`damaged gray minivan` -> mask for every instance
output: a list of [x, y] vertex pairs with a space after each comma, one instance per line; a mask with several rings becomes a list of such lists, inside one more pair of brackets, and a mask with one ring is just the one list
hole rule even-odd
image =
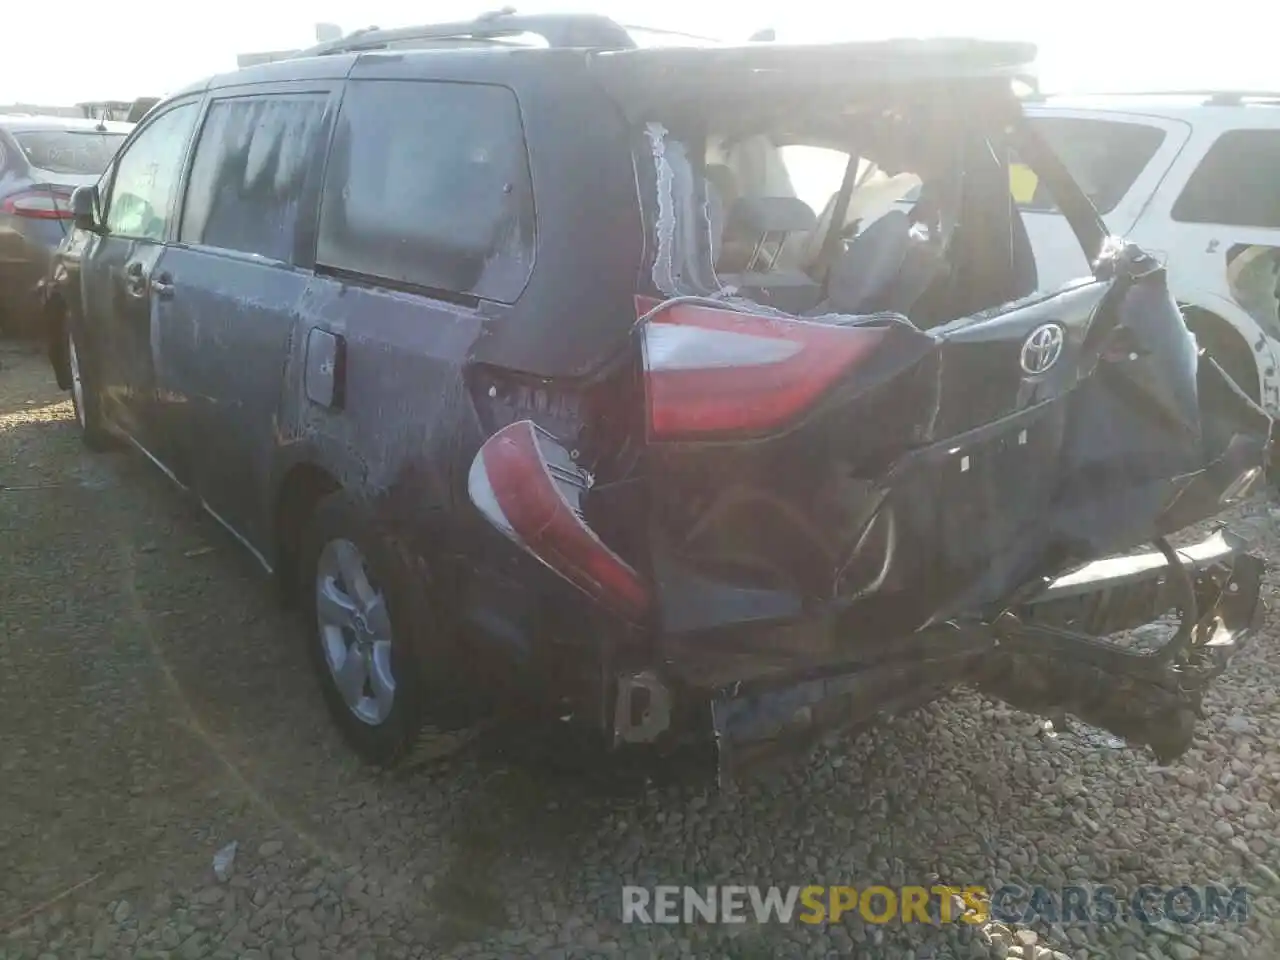
[[[92, 446], [124, 439], [158, 463], [246, 545], [302, 608], [311, 653], [335, 720], [364, 757], [385, 764], [403, 758], [425, 721], [446, 723], [472, 702], [535, 704], [623, 749], [713, 748], [727, 768], [841, 725], [859, 726], [971, 684], [1030, 711], [1068, 711], [1172, 760], [1188, 748], [1204, 690], [1259, 621], [1261, 564], [1226, 530], [1175, 550], [1165, 538], [1245, 497], [1262, 481], [1272, 423], [1195, 345], [1153, 259], [1107, 235], [1085, 196], [1023, 118], [1013, 86], [1035, 53], [1026, 45], [950, 40], [821, 45], [638, 49], [625, 29], [599, 17], [502, 14], [464, 23], [361, 33], [286, 60], [211, 79], [152, 108], [101, 181], [75, 194], [76, 231], [60, 253], [49, 308], [54, 364]], [[1053, 293], [1037, 293], [1036, 263], [1009, 186], [1014, 158], [1053, 190], [1095, 273]], [[1125, 645], [1123, 631], [1153, 621], [1169, 622], [1167, 642], [1152, 651]], [[924, 185], [909, 212], [887, 210], [904, 175]]]

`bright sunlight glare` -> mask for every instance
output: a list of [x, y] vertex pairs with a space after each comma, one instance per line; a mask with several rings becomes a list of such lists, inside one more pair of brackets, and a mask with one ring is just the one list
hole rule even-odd
[[[1262, 0], [1248, 0], [1223, 8], [1199, 8], [1175, 19], [1171, 6], [1103, 3], [1049, 4], [971, 0], [967, 3], [865, 4], [793, 0], [784, 4], [747, 0], [705, 0], [699, 5], [664, 0], [604, 0], [566, 5], [545, 0], [517, 4], [520, 12], [592, 10], [623, 22], [741, 40], [763, 27], [776, 28], [779, 40], [802, 42], [949, 35], [1031, 40], [1039, 45], [1042, 86], [1049, 90], [1280, 89], [1280, 63], [1275, 54], [1274, 16]], [[236, 68], [236, 54], [301, 47], [315, 42], [314, 24], [330, 21], [346, 31], [369, 25], [385, 27], [467, 18], [487, 8], [482, 4], [446, 0], [432, 4], [399, 0], [316, 0], [310, 3], [268, 4], [226, 0], [215, 5], [105, 7], [91, 0], [62, 0], [53, 15], [39, 4], [13, 3], [1, 18], [11, 42], [0, 60], [0, 101], [61, 105], [89, 99], [127, 99], [170, 92], [208, 75]]]

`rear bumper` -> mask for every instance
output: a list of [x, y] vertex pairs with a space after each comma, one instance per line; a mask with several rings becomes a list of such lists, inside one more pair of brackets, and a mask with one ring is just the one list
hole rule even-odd
[[8, 333], [31, 336], [40, 332], [39, 321], [43, 314], [44, 298], [44, 286], [57, 242], [48, 243], [44, 237], [26, 237], [15, 242], [16, 250], [10, 249], [9, 256], [0, 258], [0, 315]]
[[[1065, 711], [1136, 743], [1150, 745], [1162, 762], [1176, 758], [1189, 747], [1204, 690], [1261, 622], [1264, 608], [1259, 596], [1263, 566], [1241, 539], [1222, 531], [1177, 552], [1181, 573], [1159, 551], [1099, 561], [1053, 581], [1034, 600], [986, 622], [942, 625], [878, 646], [878, 656], [705, 686], [691, 675], [628, 677], [620, 685], [615, 716], [614, 742], [647, 741], [668, 732], [661, 721], [674, 716], [702, 717], [717, 748], [722, 775], [730, 775], [759, 760], [795, 752], [827, 732], [870, 725], [883, 716], [920, 706], [967, 682], [1021, 709], [1044, 713]], [[1177, 646], [1155, 651], [1136, 647], [1130, 637], [1103, 638], [1157, 620], [1181, 602], [1188, 587], [1195, 596], [1192, 623], [1170, 623], [1164, 634]], [[643, 705], [633, 702], [637, 690], [642, 691]], [[698, 701], [694, 710], [679, 699]]]
[[[1203, 718], [1202, 698], [1210, 683], [1226, 670], [1233, 655], [1261, 627], [1267, 610], [1260, 597], [1264, 562], [1246, 551], [1244, 541], [1222, 530], [1199, 544], [1177, 551], [1181, 572], [1156, 564], [1150, 554], [1092, 565], [1094, 579], [1076, 578], [1049, 592], [1021, 616], [996, 622], [1001, 647], [986, 666], [979, 685], [985, 691], [1019, 708], [1066, 712], [1135, 743], [1148, 745], [1162, 763], [1177, 759], [1191, 746], [1197, 719]], [[1119, 644], [1098, 638], [1152, 622], [1164, 613], [1163, 630], [1152, 628], [1158, 646], [1131, 636]], [[1178, 614], [1167, 613], [1176, 603]]]

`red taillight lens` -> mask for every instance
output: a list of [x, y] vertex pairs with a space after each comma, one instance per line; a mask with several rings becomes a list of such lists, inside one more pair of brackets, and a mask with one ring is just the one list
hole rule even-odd
[[472, 501], [489, 522], [517, 544], [587, 594], [634, 622], [640, 620], [650, 605], [649, 589], [639, 574], [598, 538], [581, 517], [579, 502], [586, 480], [561, 446], [529, 421], [520, 421], [503, 428], [486, 441], [473, 461], [468, 478], [468, 491]]
[[650, 319], [643, 330], [649, 437], [655, 440], [694, 439], [763, 434], [784, 427], [797, 418], [852, 367], [875, 351], [889, 332], [884, 326], [838, 326], [793, 319], [755, 315], [686, 303], [675, 304]]
[[73, 216], [70, 206], [70, 194], [57, 188], [45, 187], [38, 187], [21, 191], [5, 198], [0, 204], [0, 209], [9, 214], [30, 219], [57, 220], [70, 220]]

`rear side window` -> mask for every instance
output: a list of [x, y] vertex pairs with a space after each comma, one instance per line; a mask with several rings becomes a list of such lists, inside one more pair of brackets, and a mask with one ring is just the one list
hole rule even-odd
[[225, 99], [212, 102], [200, 135], [188, 185], [180, 233], [181, 241], [263, 256], [281, 262], [293, 262], [295, 235], [307, 172], [318, 148], [328, 94], [289, 94]]
[[[1109, 213], [1116, 207], [1159, 149], [1166, 134], [1161, 128], [1141, 123], [1077, 118], [1037, 116], [1030, 119], [1031, 124], [1057, 154], [1070, 173], [1101, 214]], [[1023, 209], [1035, 211], [1052, 211], [1056, 208], [1043, 185], [1028, 181], [1025, 169], [1014, 168], [1011, 186]]]
[[98, 175], [102, 173], [125, 139], [125, 133], [87, 131], [26, 131], [12, 134], [30, 165], [41, 170], [57, 174], [74, 175]]
[[1172, 218], [1177, 221], [1248, 227], [1280, 229], [1280, 130], [1236, 130], [1222, 134], [1207, 153], [1172, 208]]
[[316, 259], [318, 264], [395, 283], [510, 303], [520, 295], [531, 272], [534, 243], [534, 216], [526, 146], [515, 95], [499, 86], [422, 81], [355, 80], [348, 83], [327, 168]]

